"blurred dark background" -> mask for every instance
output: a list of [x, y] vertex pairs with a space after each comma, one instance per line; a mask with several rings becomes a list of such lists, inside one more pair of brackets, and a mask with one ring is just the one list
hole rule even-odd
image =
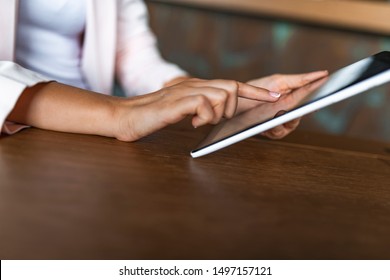
[[[320, 23], [313, 21], [295, 19], [288, 17], [250, 12], [219, 9], [205, 5], [188, 5], [185, 1], [173, 3], [161, 0], [157, 1], [147, 1], [150, 14], [150, 23], [158, 38], [160, 50], [166, 59], [179, 65], [194, 76], [202, 78], [224, 78], [244, 81], [276, 73], [301, 73], [310, 71], [327, 69], [331, 72], [346, 65], [383, 50], [390, 50], [390, 12], [387, 22], [383, 22], [384, 29], [366, 28]], [[340, 134], [356, 138], [390, 142], [390, 85], [388, 84], [321, 110], [304, 118], [299, 129], [332, 134]], [[379, 2], [390, 7], [390, 2], [382, 1], [368, 1], [374, 5]], [[367, 17], [375, 18], [374, 8]], [[356, 21], [361, 20], [361, 15], [356, 15]]]

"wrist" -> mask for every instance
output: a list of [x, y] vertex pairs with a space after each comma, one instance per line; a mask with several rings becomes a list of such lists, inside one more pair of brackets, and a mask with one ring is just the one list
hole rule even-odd
[[169, 81], [164, 84], [164, 87], [169, 87], [182, 82], [191, 78], [192, 77], [186, 76], [181, 76], [177, 77]]
[[131, 124], [134, 122], [133, 116], [133, 112], [135, 99], [127, 98], [119, 98], [113, 101], [112, 108], [113, 108], [112, 119], [112, 131], [113, 135], [112, 136], [121, 141], [129, 142], [137, 140], [138, 138], [134, 131], [134, 125]]

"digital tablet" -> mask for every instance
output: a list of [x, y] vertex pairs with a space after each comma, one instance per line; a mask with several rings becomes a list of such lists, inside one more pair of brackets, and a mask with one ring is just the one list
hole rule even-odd
[[[203, 141], [191, 152], [191, 156], [195, 158], [208, 154], [285, 123], [320, 109], [368, 90], [372, 88], [386, 83], [390, 81], [390, 51], [385, 51], [359, 61], [343, 68], [335, 72], [329, 76], [312, 83], [283, 96], [276, 103], [262, 103], [256, 107], [240, 114], [228, 120], [223, 120], [220, 124], [216, 125]], [[285, 112], [281, 115], [277, 112]]]

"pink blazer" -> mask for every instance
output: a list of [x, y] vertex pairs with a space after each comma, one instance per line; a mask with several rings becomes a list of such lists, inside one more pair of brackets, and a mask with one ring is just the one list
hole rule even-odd
[[[153, 92], [161, 88], [164, 83], [186, 73], [177, 66], [169, 63], [162, 59], [156, 46], [156, 40], [148, 25], [147, 7], [142, 0], [87, 0], [86, 29], [83, 48], [82, 71], [85, 78], [92, 90], [110, 95], [115, 77], [119, 80], [127, 95], [131, 96]], [[32, 73], [16, 65], [9, 64], [14, 60], [15, 40], [15, 33], [17, 26], [18, 0], [0, 0], [0, 123], [1, 127], [20, 94], [26, 86], [31, 86], [38, 82], [48, 80], [36, 73]], [[15, 83], [21, 83], [17, 90], [11, 86]], [[33, 75], [36, 79], [30, 79]], [[8, 106], [2, 106], [5, 102]]]

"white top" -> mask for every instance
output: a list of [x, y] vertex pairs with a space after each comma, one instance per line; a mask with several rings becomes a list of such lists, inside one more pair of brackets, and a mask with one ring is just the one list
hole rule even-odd
[[20, 0], [16, 38], [15, 62], [26, 68], [37, 72], [59, 82], [82, 88], [88, 89], [83, 77], [80, 66], [82, 50], [81, 46], [86, 20], [86, 4], [84, 0]]
[[[23, 127], [5, 121], [24, 89], [40, 82], [55, 80], [66, 83], [88, 88], [94, 91], [107, 94], [111, 93], [114, 77], [119, 81], [128, 96], [148, 93], [158, 90], [168, 81], [187, 74], [177, 66], [166, 62], [160, 55], [157, 48], [155, 38], [148, 25], [147, 7], [142, 0], [57, 0], [53, 1], [43, 0], [0, 0], [0, 32], [4, 39], [0, 44], [0, 132], [13, 133]], [[35, 20], [34, 27], [26, 26], [27, 20]], [[62, 25], [61, 22], [66, 22], [66, 26]], [[33, 10], [35, 15], [31, 14]]]

